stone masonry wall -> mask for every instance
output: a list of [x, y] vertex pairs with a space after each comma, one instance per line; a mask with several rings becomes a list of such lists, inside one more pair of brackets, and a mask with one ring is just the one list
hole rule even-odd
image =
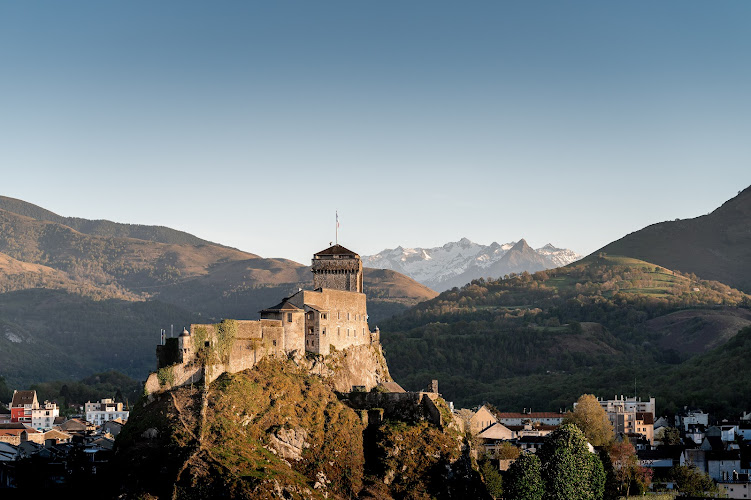
[[[330, 351], [330, 346], [334, 346], [338, 351], [354, 345], [371, 344], [371, 339], [367, 319], [366, 296], [360, 293], [325, 289], [321, 291], [302, 291], [290, 298], [290, 302], [301, 308], [306, 304], [313, 306], [322, 311], [326, 311], [327, 319], [321, 319], [317, 329], [314, 333], [318, 338], [318, 345], [315, 350], [310, 348], [306, 345], [305, 349], [327, 355]], [[306, 332], [306, 339], [310, 339]]]

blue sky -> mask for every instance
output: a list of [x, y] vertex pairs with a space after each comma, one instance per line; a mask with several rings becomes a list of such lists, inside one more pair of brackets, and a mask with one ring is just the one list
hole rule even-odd
[[238, 2], [47, 2], [0, 2], [0, 193], [37, 204], [62, 215], [169, 226], [267, 257], [284, 257], [303, 262], [333, 239], [335, 209], [341, 218], [340, 242], [364, 255], [397, 246], [435, 246], [464, 236], [481, 243], [526, 239], [535, 248], [550, 242], [585, 254], [653, 222], [705, 215], [751, 183], [751, 1], [581, 2]]

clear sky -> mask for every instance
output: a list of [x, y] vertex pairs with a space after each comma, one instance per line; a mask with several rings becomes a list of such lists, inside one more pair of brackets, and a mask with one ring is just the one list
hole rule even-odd
[[512, 2], [356, 1], [157, 1], [68, 1], [0, 2], [0, 193], [40, 205], [61, 215], [168, 226], [267, 257], [284, 257], [304, 262], [334, 238], [334, 211], [340, 211], [340, 243], [364, 255], [399, 246], [436, 246], [465, 236], [482, 244], [525, 239], [535, 248], [550, 242], [585, 254], [650, 223], [707, 214], [751, 182], [751, 1]]

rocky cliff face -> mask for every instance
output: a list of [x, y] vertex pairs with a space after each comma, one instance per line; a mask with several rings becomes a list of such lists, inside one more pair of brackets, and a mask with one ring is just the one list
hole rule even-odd
[[337, 392], [350, 392], [354, 386], [369, 391], [381, 383], [393, 381], [388, 369], [380, 344], [371, 344], [352, 347], [344, 350], [334, 352], [326, 357], [308, 355], [296, 357], [295, 362], [306, 369], [309, 373], [320, 376]]
[[[388, 375], [387, 365], [379, 366], [380, 351], [371, 354], [360, 349], [323, 360], [307, 358], [302, 360], [266, 358], [251, 369], [233, 374], [224, 374], [207, 387], [187, 386], [155, 394], [152, 401], [139, 403], [116, 442], [113, 495], [122, 498], [246, 498], [250, 499], [439, 498], [488, 498], [482, 483], [463, 450], [462, 435], [451, 426], [440, 427], [424, 422], [382, 422], [366, 424], [364, 416], [343, 403], [327, 381], [335, 386], [351, 385], [360, 370], [374, 369], [384, 380]], [[317, 370], [331, 378], [310, 375]]]

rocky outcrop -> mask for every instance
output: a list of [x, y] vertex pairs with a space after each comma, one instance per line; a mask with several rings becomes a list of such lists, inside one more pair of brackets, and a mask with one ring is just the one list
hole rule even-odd
[[306, 442], [308, 434], [303, 428], [281, 428], [269, 434], [269, 444], [277, 454], [283, 458], [298, 461], [302, 459], [302, 454], [305, 448], [309, 448], [310, 444]]
[[376, 344], [349, 347], [340, 351], [336, 351], [327, 356], [314, 355], [310, 353], [303, 355], [296, 353], [291, 357], [300, 366], [304, 367], [309, 373], [322, 377], [336, 392], [349, 392], [355, 389], [369, 391], [381, 383], [394, 381], [391, 376], [380, 345]]

